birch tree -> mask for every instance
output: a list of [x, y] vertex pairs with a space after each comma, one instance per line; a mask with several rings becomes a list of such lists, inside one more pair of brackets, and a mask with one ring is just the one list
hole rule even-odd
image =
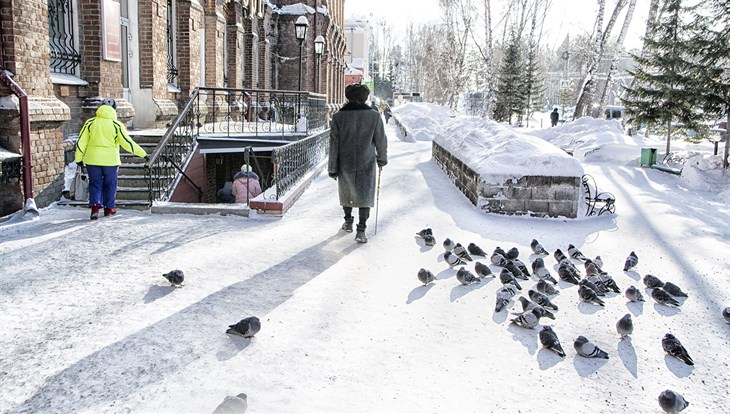
[[608, 71], [599, 103], [599, 104], [593, 112], [593, 117], [599, 117], [601, 112], [607, 105], [608, 97], [613, 79], [617, 70], [619, 60], [621, 52], [623, 49], [623, 43], [631, 21], [637, 0], [630, 0], [622, 28], [616, 41], [610, 67]]

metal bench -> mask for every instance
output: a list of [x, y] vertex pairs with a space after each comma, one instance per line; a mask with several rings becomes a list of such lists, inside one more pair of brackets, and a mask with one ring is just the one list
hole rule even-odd
[[602, 215], [607, 212], [613, 214], [615, 213], [615, 206], [616, 198], [611, 192], [599, 192], [594, 178], [588, 174], [584, 174], [581, 179], [581, 180], [585, 194], [584, 199], [587, 206], [586, 216]]

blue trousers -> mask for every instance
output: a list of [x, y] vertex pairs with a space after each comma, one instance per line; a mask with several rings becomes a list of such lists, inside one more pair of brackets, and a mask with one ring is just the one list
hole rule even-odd
[[117, 188], [118, 172], [118, 166], [102, 166], [86, 165], [89, 179], [89, 208], [96, 204], [106, 208], [115, 208], [115, 201]]

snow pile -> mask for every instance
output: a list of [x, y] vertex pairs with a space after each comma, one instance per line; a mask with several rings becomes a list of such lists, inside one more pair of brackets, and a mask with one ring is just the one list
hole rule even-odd
[[568, 176], [579, 177], [583, 175], [583, 169], [579, 161], [553, 145], [541, 139], [518, 132], [513, 129], [493, 121], [481, 118], [458, 118], [447, 123], [433, 139], [437, 143], [469, 166], [483, 177], [492, 176], [504, 177], [543, 176]]
[[679, 180], [683, 184], [690, 190], [708, 192], [718, 192], [716, 200], [726, 204], [730, 204], [730, 174], [724, 172], [722, 168], [722, 157], [719, 155], [695, 155], [687, 160], [684, 164]]
[[553, 128], [547, 128], [536, 130], [531, 130], [526, 133], [543, 139], [567, 151], [572, 152], [573, 156], [582, 161], [592, 162], [612, 161], [624, 164], [637, 161], [641, 154], [640, 147], [645, 144], [643, 138], [626, 135], [619, 121], [585, 117], [572, 122], [559, 125]]
[[401, 124], [405, 125], [408, 131], [408, 135], [416, 140], [423, 141], [431, 140], [436, 132], [447, 122], [452, 120], [456, 115], [451, 109], [439, 105], [428, 103], [407, 103], [407, 104], [396, 106], [392, 109], [393, 114]]
[[274, 11], [281, 15], [300, 15], [313, 14], [315, 13], [315, 9], [302, 3], [297, 3], [290, 5], [285, 5], [278, 9], [274, 8]]

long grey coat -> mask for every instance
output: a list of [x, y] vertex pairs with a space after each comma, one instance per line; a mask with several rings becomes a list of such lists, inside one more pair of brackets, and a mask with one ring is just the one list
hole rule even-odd
[[344, 207], [373, 207], [376, 186], [377, 168], [387, 165], [387, 139], [380, 114], [364, 104], [348, 103], [335, 114], [331, 122], [329, 163], [328, 168], [329, 174], [337, 174], [340, 204]]

